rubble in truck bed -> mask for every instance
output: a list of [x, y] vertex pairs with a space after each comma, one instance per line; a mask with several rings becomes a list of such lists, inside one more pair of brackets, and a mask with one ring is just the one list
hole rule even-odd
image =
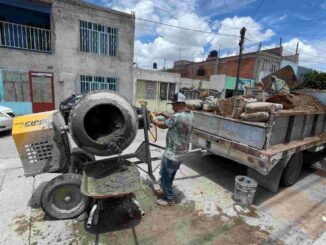
[[225, 99], [223, 99], [219, 100], [219, 111], [217, 111], [217, 115], [219, 115], [227, 117], [232, 117], [232, 115], [234, 107], [234, 103], [237, 98], [244, 99], [249, 99], [253, 98], [258, 100], [256, 101], [260, 101], [254, 96], [250, 96], [238, 95], [240, 96], [235, 96]]
[[[326, 105], [322, 104], [319, 100], [311, 96], [303, 94], [278, 94], [273, 96], [266, 99], [266, 102], [281, 104], [283, 105], [283, 110], [297, 111], [320, 112], [326, 112]], [[239, 96], [235, 96], [227, 99], [223, 99], [219, 100], [219, 111], [217, 111], [217, 115], [228, 117], [232, 117], [234, 107], [234, 103], [237, 98], [246, 98], [244, 99], [256, 98], [258, 102], [260, 100], [254, 96], [245, 96], [241, 95]]]
[[323, 104], [315, 98], [311, 96], [303, 94], [278, 94], [266, 99], [266, 102], [278, 103], [283, 105], [283, 109], [286, 110], [299, 111], [320, 112], [326, 112], [326, 105]]

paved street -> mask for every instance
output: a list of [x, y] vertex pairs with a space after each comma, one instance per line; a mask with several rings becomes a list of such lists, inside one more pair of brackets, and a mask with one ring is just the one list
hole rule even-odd
[[[0, 220], [0, 244], [151, 244], [308, 244], [326, 244], [326, 172], [316, 167], [325, 167], [325, 159], [314, 167], [305, 169], [302, 173], [298, 182], [290, 188], [281, 188], [277, 193], [273, 193], [263, 188], [257, 190], [254, 204], [250, 209], [235, 203], [232, 198], [235, 176], [246, 173], [244, 167], [228, 160], [202, 152], [193, 152], [188, 155], [176, 177], [175, 186], [179, 201], [177, 206], [164, 208], [156, 206], [154, 196], [148, 185], [149, 181], [141, 170], [143, 188], [135, 195], [144, 207], [146, 214], [142, 219], [129, 220], [119, 206], [109, 203], [101, 215], [98, 227], [85, 231], [85, 215], [74, 220], [58, 221], [47, 217], [40, 207], [40, 194], [44, 185], [56, 174], [45, 174], [34, 177], [24, 177], [23, 170], [13, 140], [9, 134], [0, 134]], [[137, 148], [143, 137], [141, 129], [136, 140], [125, 152], [132, 152]], [[159, 131], [159, 144], [164, 145], [164, 131]], [[159, 157], [161, 153], [158, 149], [152, 148], [152, 157]], [[159, 165], [159, 161], [155, 160], [154, 169]], [[147, 168], [143, 163], [140, 168]]]

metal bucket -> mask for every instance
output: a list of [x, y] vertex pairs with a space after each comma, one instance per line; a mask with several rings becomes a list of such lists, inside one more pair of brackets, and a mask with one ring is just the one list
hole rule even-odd
[[234, 195], [233, 197], [235, 201], [239, 202], [244, 205], [251, 205], [253, 202], [255, 194], [258, 184], [255, 180], [246, 176], [243, 176], [239, 175], [241, 176], [236, 176], [235, 180], [235, 184]]

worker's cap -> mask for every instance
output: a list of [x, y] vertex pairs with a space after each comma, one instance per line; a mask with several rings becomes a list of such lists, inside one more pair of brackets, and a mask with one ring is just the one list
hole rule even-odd
[[184, 94], [183, 96], [183, 94], [179, 92], [180, 93], [176, 93], [172, 96], [174, 97], [172, 98], [170, 103], [167, 104], [181, 103], [185, 103], [186, 102], [186, 98]]

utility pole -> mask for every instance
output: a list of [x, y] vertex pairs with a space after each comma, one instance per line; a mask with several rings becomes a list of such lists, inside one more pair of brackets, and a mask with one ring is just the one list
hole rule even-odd
[[297, 42], [296, 51], [295, 53], [296, 63], [298, 63], [298, 54], [299, 42]]
[[244, 40], [246, 29], [244, 26], [240, 31], [240, 35], [239, 48], [239, 54], [238, 65], [237, 72], [236, 83], [235, 90], [233, 94], [234, 96], [235, 94], [235, 96], [239, 94], [238, 87], [239, 83], [240, 69], [242, 53], [243, 48]]

